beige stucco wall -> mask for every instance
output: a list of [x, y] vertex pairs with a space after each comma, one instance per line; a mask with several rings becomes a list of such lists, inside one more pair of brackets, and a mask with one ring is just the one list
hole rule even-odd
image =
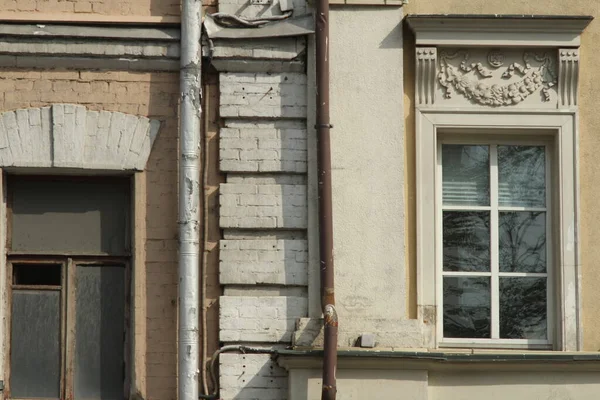
[[[556, 400], [597, 400], [597, 394], [600, 389], [600, 373], [587, 371], [567, 372], [547, 371], [543, 372], [525, 371], [513, 372], [503, 371], [467, 370], [455, 372], [418, 369], [413, 370], [392, 368], [388, 366], [380, 369], [353, 369], [339, 368], [337, 374], [338, 398], [343, 400], [376, 398], [382, 400], [470, 400], [484, 398], [490, 400], [529, 400], [533, 399]], [[321, 375], [319, 369], [307, 369], [302, 368], [290, 370], [289, 400], [318, 399], [321, 393]]]
[[396, 7], [332, 6], [330, 20], [331, 87], [332, 163], [334, 240], [336, 273], [336, 293], [341, 324], [347, 330], [353, 329], [344, 321], [351, 317], [361, 318], [402, 319], [406, 316], [406, 299], [404, 281], [404, 204], [403, 181], [404, 173], [402, 99], [402, 8]]
[[[428, 400], [427, 372], [423, 370], [399, 370], [389, 369], [373, 370], [339, 369], [336, 375], [337, 379], [337, 398], [341, 400], [375, 399], [384, 400], [400, 399], [405, 400]], [[289, 400], [296, 400], [319, 399], [322, 391], [322, 380], [321, 371], [314, 369], [299, 369], [290, 371]]]
[[[600, 25], [596, 19], [588, 27], [581, 38], [581, 47], [579, 99], [580, 191], [580, 213], [581, 227], [580, 238], [582, 283], [583, 341], [585, 351], [597, 351], [600, 347], [600, 320], [596, 317], [600, 311], [600, 293], [596, 288], [600, 282], [600, 269], [597, 264], [600, 259], [600, 247], [596, 245], [600, 238], [600, 209], [597, 203], [598, 194], [597, 183], [600, 178], [600, 167], [596, 161], [600, 145], [600, 137], [597, 133], [600, 128], [600, 114], [597, 110], [598, 96], [596, 89], [597, 83], [595, 79], [600, 61], [600, 54], [597, 50], [597, 44], [600, 38]], [[598, 4], [594, 1], [579, 0], [531, 1], [510, 0], [499, 2], [492, 2], [485, 0], [445, 0], [429, 1], [416, 0], [404, 7], [405, 14], [543, 14], [566, 15], [589, 15], [598, 17]], [[407, 184], [407, 237], [409, 266], [408, 273], [410, 281], [408, 285], [409, 305], [409, 314], [413, 319], [416, 315], [415, 204], [414, 105], [413, 101], [414, 69], [414, 59], [411, 55], [414, 48], [414, 41], [407, 32], [405, 43], [405, 80], [406, 90], [405, 103], [406, 127], [406, 144], [405, 151]]]

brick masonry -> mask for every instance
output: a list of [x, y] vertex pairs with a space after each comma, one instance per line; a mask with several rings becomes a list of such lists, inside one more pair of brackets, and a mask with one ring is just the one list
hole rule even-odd
[[[161, 127], [143, 173], [139, 173], [140, 178], [146, 182], [142, 197], [135, 202], [145, 203], [145, 230], [135, 232], [145, 239], [145, 265], [135, 265], [143, 271], [144, 280], [135, 284], [144, 287], [144, 297], [136, 297], [133, 314], [143, 310], [144, 319], [134, 321], [135, 341], [144, 344], [141, 356], [137, 361], [143, 360], [143, 366], [137, 370], [136, 383], [141, 384], [141, 396], [147, 400], [175, 400], [177, 393], [177, 330], [177, 170], [178, 160], [177, 141], [179, 81], [177, 73], [136, 73], [121, 71], [96, 71], [60, 70], [47, 71], [4, 68], [0, 72], [0, 112], [7, 112], [19, 109], [44, 109], [58, 103], [70, 103], [85, 107], [90, 112], [106, 113], [115, 112], [153, 119], [160, 121]], [[39, 123], [44, 124], [44, 118], [52, 117], [42, 110], [39, 121], [36, 111], [26, 112], [34, 132]], [[26, 122], [25, 112], [13, 113], [17, 124]], [[32, 133], [33, 141], [41, 139]], [[214, 287], [209, 287], [210, 292], [219, 289]]]
[[220, 300], [220, 340], [224, 342], [290, 342], [298, 319], [306, 315], [307, 301], [306, 297], [280, 296], [222, 296]]
[[[265, 39], [232, 43], [217, 41], [215, 53], [222, 58], [235, 60], [236, 64], [220, 64], [228, 67], [242, 68], [242, 72], [220, 73], [220, 94], [219, 113], [221, 117], [219, 160], [220, 169], [227, 174], [226, 182], [219, 186], [219, 224], [228, 240], [220, 241], [220, 283], [225, 286], [226, 295], [220, 297], [219, 324], [219, 338], [223, 343], [290, 344], [298, 320], [308, 315], [308, 300], [305, 295], [308, 282], [308, 247], [305, 239], [308, 220], [306, 175], [307, 171], [307, 78], [303, 72], [275, 72], [280, 71], [296, 71], [297, 65], [302, 65], [306, 47], [306, 38]], [[268, 356], [223, 354], [220, 361], [221, 370], [220, 383], [222, 399], [263, 399], [281, 400], [287, 398], [287, 373], [273, 364]], [[219, 2], [220, 10], [248, 9], [250, 14], [257, 7], [233, 1]], [[278, 2], [266, 8], [261, 6], [261, 14], [277, 13]], [[269, 66], [259, 73], [243, 70], [257, 68], [257, 60]], [[294, 7], [300, 9], [306, 4], [295, 0]], [[282, 66], [272, 69], [278, 61]]]
[[306, 127], [283, 127], [276, 127], [276, 123], [270, 122], [255, 123], [249, 122], [247, 123], [233, 123], [228, 127], [220, 129], [220, 167], [222, 171], [231, 172], [278, 172], [307, 173], [307, 150]]
[[54, 104], [49, 107], [22, 109], [0, 113], [0, 167], [58, 167], [109, 170], [144, 170], [160, 125], [159, 121], [124, 113], [104, 111], [88, 111], [84, 106], [68, 104]]
[[297, 59], [302, 53], [306, 51], [306, 39], [302, 37], [292, 37], [288, 38], [283, 38], [277, 41], [269, 39], [256, 39], [252, 40], [244, 39], [239, 39], [234, 41], [226, 40], [216, 40], [213, 58], [223, 58], [238, 59], [243, 58], [247, 60], [259, 59], [262, 60], [280, 60], [291, 61]]
[[255, 399], [268, 400], [279, 400], [287, 397], [288, 384], [287, 380], [287, 372], [271, 359], [269, 355], [255, 354], [229, 354], [225, 353], [220, 356], [220, 379], [222, 386], [220, 394], [222, 399], [251, 400]]
[[231, 73], [223, 73], [220, 77], [220, 116], [226, 118], [248, 117], [277, 118], [306, 118], [307, 108], [307, 102], [306, 75], [299, 73], [290, 73], [273, 74]]
[[244, 228], [257, 229], [272, 228], [305, 229], [307, 225], [306, 185], [267, 185], [226, 183], [220, 185], [220, 223], [222, 228]]
[[242, 284], [257, 285], [266, 284], [289, 285], [307, 285], [308, 275], [307, 269], [308, 253], [306, 240], [221, 240], [220, 245], [220, 283], [225, 284]]
[[123, 1], [113, 0], [82, 0], [72, 1], [50, 0], [0, 0], [0, 10], [5, 14], [13, 14], [17, 17], [23, 14], [73, 14], [72, 19], [76, 20], [78, 15], [86, 14], [93, 15], [132, 16], [178, 16], [180, 13], [180, 2], [172, 0], [162, 1], [158, 2], [150, 0], [127, 0]]

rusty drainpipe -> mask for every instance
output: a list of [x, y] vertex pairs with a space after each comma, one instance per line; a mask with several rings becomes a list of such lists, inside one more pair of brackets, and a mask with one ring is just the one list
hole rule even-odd
[[321, 281], [321, 304], [324, 317], [324, 356], [323, 361], [322, 400], [335, 400], [337, 391], [336, 381], [338, 326], [338, 319], [335, 307], [333, 243], [332, 206], [330, 135], [331, 128], [329, 110], [329, 5], [329, 0], [317, 0], [316, 29], [316, 115], [318, 171], [319, 225], [319, 240]]

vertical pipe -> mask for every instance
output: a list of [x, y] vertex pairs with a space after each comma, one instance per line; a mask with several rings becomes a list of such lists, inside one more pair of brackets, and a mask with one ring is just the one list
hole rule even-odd
[[319, 240], [321, 279], [321, 303], [324, 315], [324, 348], [322, 394], [322, 400], [335, 400], [337, 391], [336, 382], [337, 354], [338, 321], [335, 306], [334, 279], [332, 204], [331, 169], [330, 138], [329, 87], [329, 0], [317, 0], [316, 29], [316, 122], [318, 147], [317, 148], [319, 216]]
[[199, 273], [200, 209], [199, 205], [200, 195], [199, 183], [200, 179], [199, 165], [200, 161], [201, 71], [201, 0], [182, 0], [181, 23], [180, 90], [180, 145], [179, 178], [179, 279], [178, 374], [178, 400], [197, 400], [199, 393], [198, 387], [199, 351]]

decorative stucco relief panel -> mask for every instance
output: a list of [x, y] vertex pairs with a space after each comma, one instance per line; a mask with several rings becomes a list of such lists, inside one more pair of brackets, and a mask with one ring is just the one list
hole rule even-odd
[[463, 49], [441, 48], [437, 50], [436, 98], [440, 107], [445, 105], [462, 107], [469, 106], [535, 108], [556, 108], [558, 100], [557, 90], [558, 78], [557, 51], [553, 49], [505, 49], [471, 48]]
[[579, 49], [567, 48], [569, 49], [558, 49], [560, 63], [559, 68], [559, 104], [560, 108], [568, 108], [577, 107], [577, 106], [579, 71]]

